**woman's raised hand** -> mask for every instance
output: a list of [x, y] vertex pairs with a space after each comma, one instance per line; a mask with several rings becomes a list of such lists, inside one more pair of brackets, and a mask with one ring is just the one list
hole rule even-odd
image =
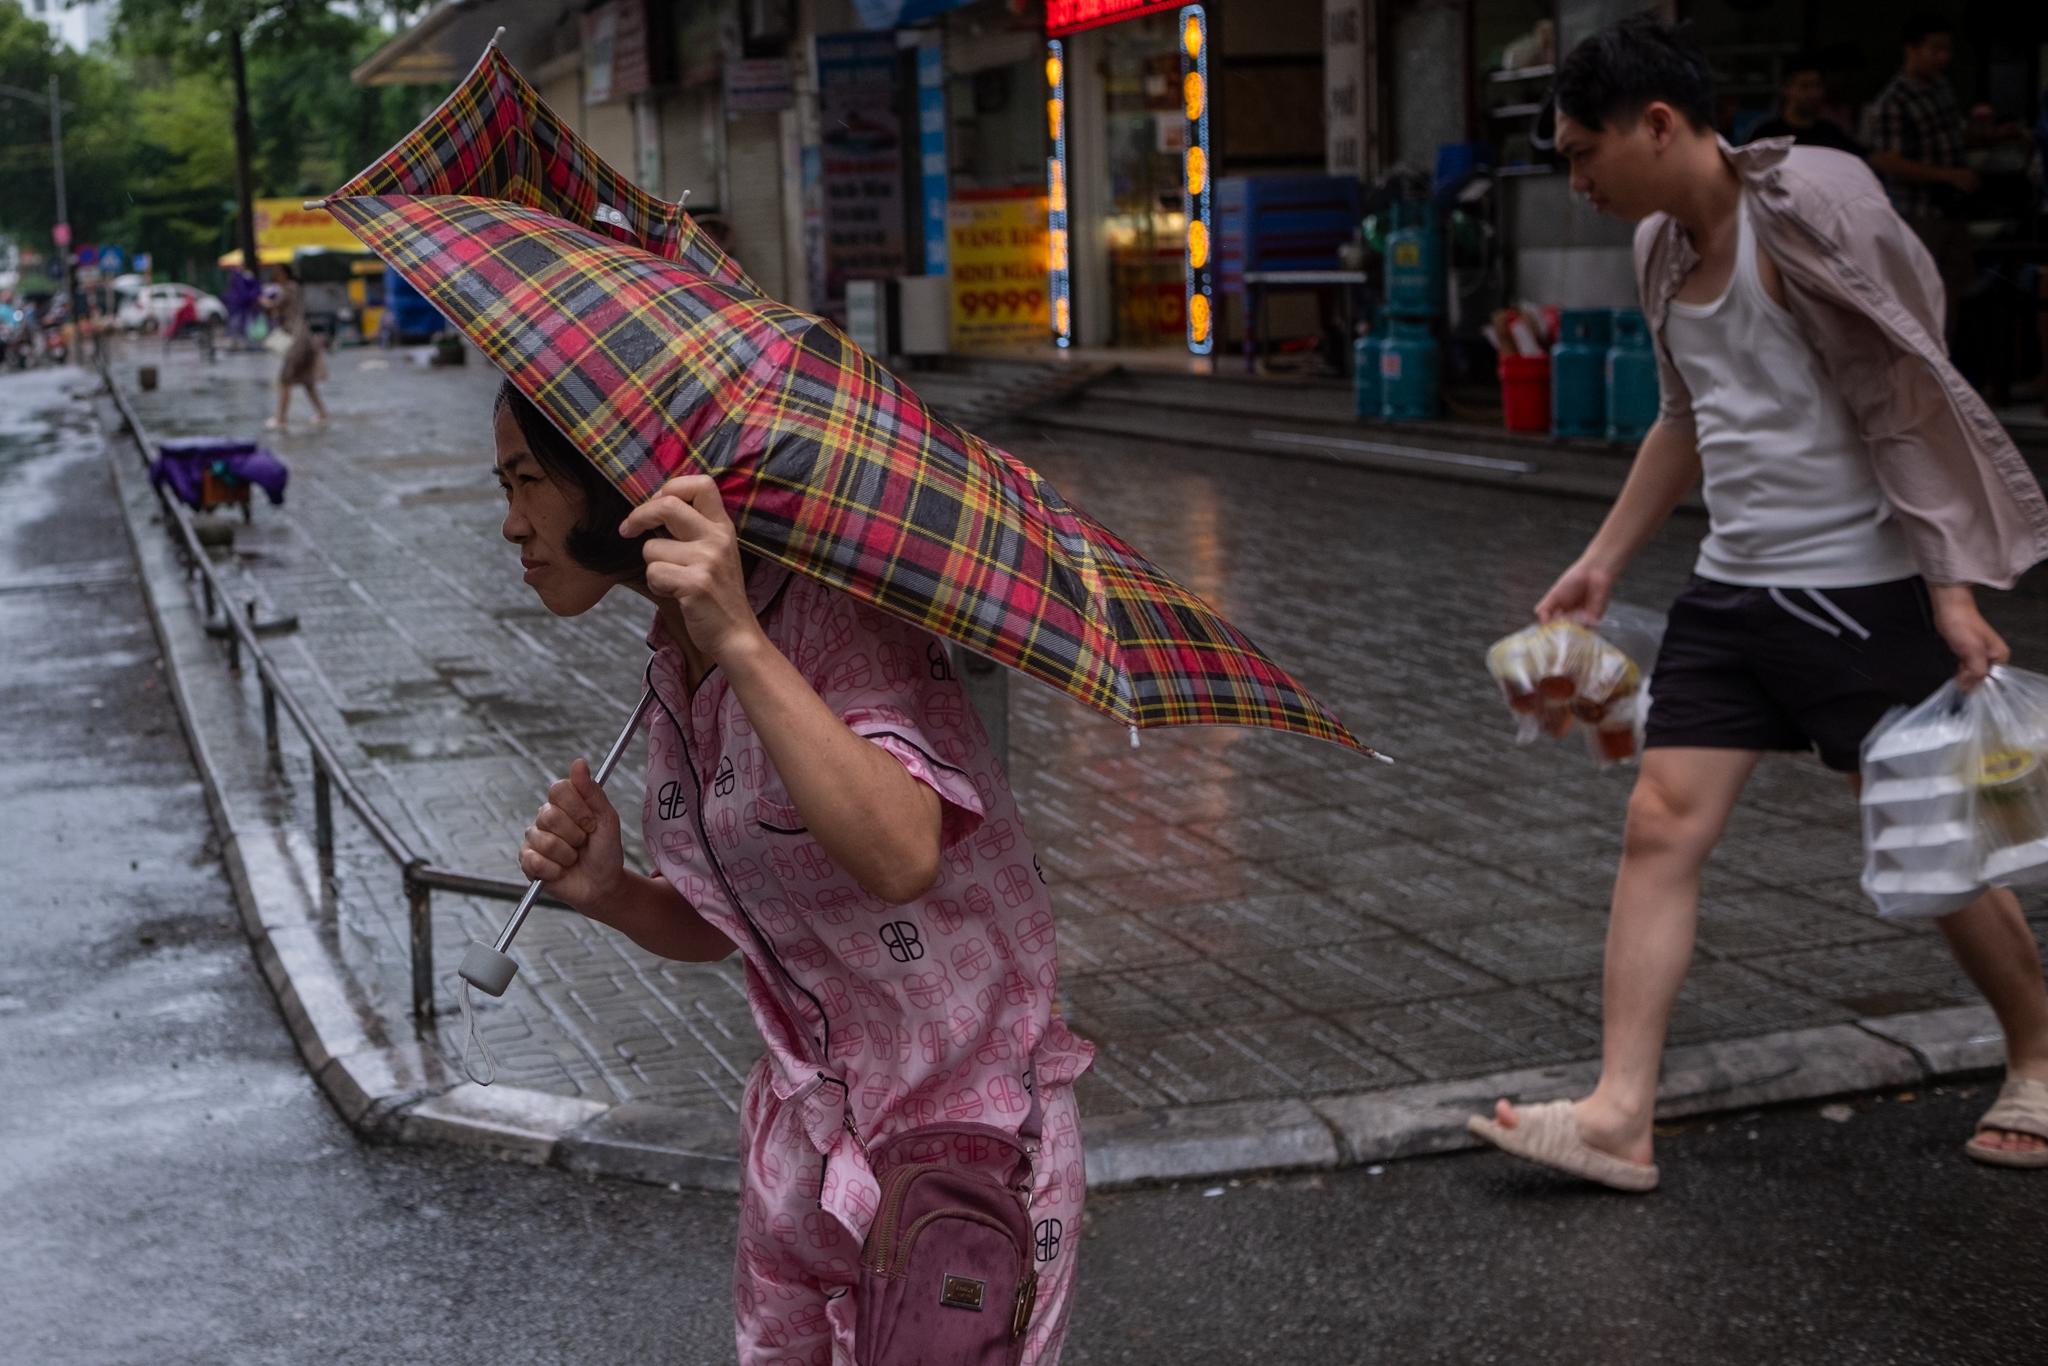
[[619, 533], [630, 538], [663, 529], [668, 535], [643, 542], [648, 592], [678, 602], [692, 642], [715, 662], [724, 664], [735, 646], [766, 641], [748, 603], [736, 529], [727, 514], [715, 481], [703, 474], [674, 477], [622, 522]]
[[572, 765], [570, 776], [551, 785], [546, 802], [525, 834], [519, 854], [519, 865], [527, 877], [541, 880], [551, 894], [579, 911], [605, 907], [618, 897], [624, 872], [620, 818], [603, 790], [595, 781], [587, 762], [579, 757]]

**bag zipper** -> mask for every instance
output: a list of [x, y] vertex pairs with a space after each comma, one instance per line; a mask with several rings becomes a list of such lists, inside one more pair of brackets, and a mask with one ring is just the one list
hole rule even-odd
[[1015, 1239], [1012, 1231], [998, 1220], [980, 1211], [963, 1206], [941, 1208], [922, 1216], [905, 1231], [896, 1250], [895, 1267], [886, 1273], [899, 1278], [907, 1275], [907, 1262], [919, 1234], [928, 1224], [943, 1218], [962, 1219], [981, 1224], [996, 1230], [1008, 1239]]
[[946, 1164], [934, 1163], [904, 1165], [892, 1170], [885, 1179], [879, 1213], [869, 1232], [868, 1247], [873, 1252], [867, 1259], [869, 1269], [885, 1274], [909, 1182], [921, 1173], [941, 1169]]

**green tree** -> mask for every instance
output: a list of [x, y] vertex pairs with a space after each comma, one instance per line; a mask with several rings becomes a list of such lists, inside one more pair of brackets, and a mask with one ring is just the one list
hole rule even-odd
[[134, 135], [136, 147], [127, 182], [131, 202], [126, 227], [134, 246], [174, 269], [219, 256], [226, 205], [233, 199], [234, 155], [231, 119], [232, 103], [225, 82], [206, 71], [173, 75], [156, 64], [145, 64], [137, 83]]
[[[59, 45], [42, 22], [27, 15], [16, 0], [0, 0], [0, 82], [41, 94], [53, 73], [58, 77], [61, 98], [75, 106], [64, 113], [63, 148], [67, 187], [67, 211], [77, 241], [103, 240], [124, 218], [127, 207], [124, 185], [132, 150], [132, 91], [117, 68], [101, 55], [75, 53]], [[48, 249], [56, 216], [49, 113], [41, 103], [0, 95], [0, 230], [28, 248]]]
[[177, 81], [210, 76], [227, 95], [230, 186], [236, 208], [234, 240], [250, 270], [256, 266], [252, 201], [263, 195], [317, 194], [331, 188], [412, 126], [403, 89], [359, 89], [348, 84], [348, 71], [384, 39], [375, 16], [418, 8], [415, 0], [357, 4], [345, 13], [326, 0], [121, 0], [119, 47], [135, 62], [153, 60], [166, 64]]

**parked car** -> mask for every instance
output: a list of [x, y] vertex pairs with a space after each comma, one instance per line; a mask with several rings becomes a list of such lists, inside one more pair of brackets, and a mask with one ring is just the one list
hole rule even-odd
[[125, 330], [155, 333], [170, 325], [185, 300], [191, 299], [201, 324], [226, 323], [226, 309], [218, 298], [186, 284], [149, 284], [121, 303], [116, 313], [116, 323]]

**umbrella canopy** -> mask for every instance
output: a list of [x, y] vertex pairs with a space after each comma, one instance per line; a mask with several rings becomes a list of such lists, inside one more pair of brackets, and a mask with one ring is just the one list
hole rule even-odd
[[[1271, 727], [1362, 748], [1342, 724], [1223, 619], [1008, 454], [944, 422], [829, 323], [764, 298], [680, 210], [640, 195], [573, 138], [502, 59], [488, 55], [467, 83], [380, 167], [400, 159], [413, 185], [464, 186], [466, 192], [351, 193], [330, 199], [328, 208], [433, 303], [625, 493], [638, 502], [681, 472], [713, 475], [747, 548], [1059, 688], [1130, 727], [1223, 723]], [[529, 151], [471, 153], [459, 139], [462, 128], [498, 129], [518, 121], [490, 104], [508, 98], [530, 127], [549, 126], [542, 163]], [[465, 167], [504, 164], [505, 172], [431, 171], [434, 159]], [[598, 210], [621, 209], [623, 227]]]
[[540, 97], [511, 64], [494, 40], [464, 82], [408, 136], [332, 194], [335, 199], [359, 196], [473, 196], [523, 205], [575, 224], [609, 240], [627, 243], [752, 296], [761, 291], [680, 206], [652, 197], [601, 160]]

